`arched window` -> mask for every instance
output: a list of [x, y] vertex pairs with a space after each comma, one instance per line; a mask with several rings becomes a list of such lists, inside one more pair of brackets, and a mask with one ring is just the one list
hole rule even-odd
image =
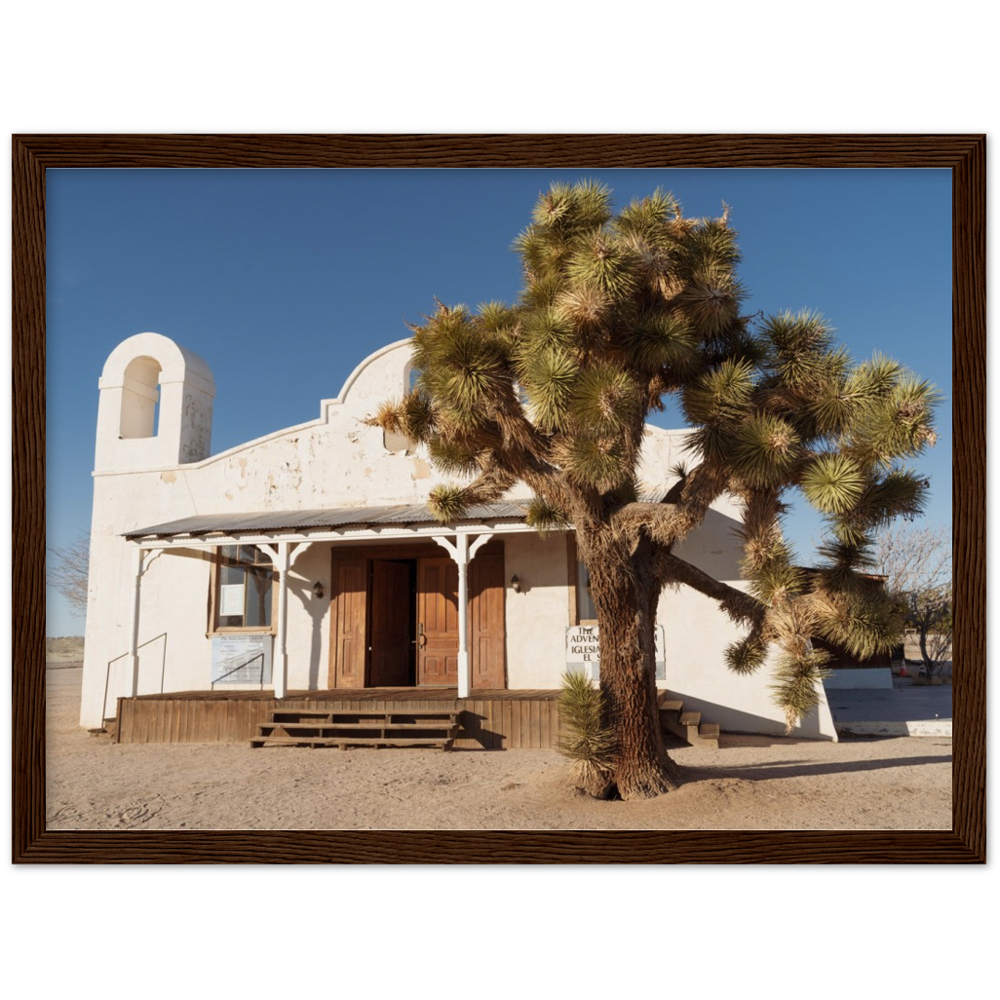
[[119, 434], [120, 438], [148, 438], [155, 437], [158, 431], [159, 382], [161, 371], [161, 365], [151, 357], [139, 357], [130, 362], [125, 371]]

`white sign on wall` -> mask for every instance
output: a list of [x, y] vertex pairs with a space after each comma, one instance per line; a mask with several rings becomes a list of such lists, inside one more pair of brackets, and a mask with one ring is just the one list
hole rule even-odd
[[272, 679], [272, 636], [268, 634], [214, 635], [211, 641], [212, 660], [211, 665], [211, 684], [270, 684]]
[[233, 585], [221, 585], [220, 590], [219, 615], [224, 616], [244, 616], [244, 597], [245, 587], [242, 583]]
[[[587, 626], [579, 625], [566, 628], [566, 664], [567, 672], [581, 671], [587, 673], [595, 680], [600, 680], [600, 658], [599, 625]], [[655, 649], [655, 676], [657, 680], [665, 680], [664, 631], [662, 624], [654, 627]]]

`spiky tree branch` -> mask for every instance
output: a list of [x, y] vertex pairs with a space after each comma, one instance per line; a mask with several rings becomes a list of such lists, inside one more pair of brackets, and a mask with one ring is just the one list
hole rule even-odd
[[766, 606], [751, 595], [711, 576], [691, 563], [664, 551], [659, 551], [655, 563], [658, 577], [665, 584], [683, 584], [716, 601], [729, 618], [736, 623], [748, 626], [756, 632], [764, 630], [766, 617]]
[[672, 496], [659, 503], [632, 501], [621, 506], [607, 519], [612, 528], [632, 538], [644, 533], [660, 547], [668, 551], [675, 543], [681, 540], [702, 523], [709, 508], [724, 492], [728, 481], [726, 471], [713, 464], [703, 463], [686, 476], [672, 503], [667, 501]]

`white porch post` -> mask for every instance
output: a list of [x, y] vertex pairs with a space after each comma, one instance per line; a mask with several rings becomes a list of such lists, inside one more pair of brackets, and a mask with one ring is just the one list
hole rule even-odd
[[453, 556], [458, 568], [458, 595], [459, 615], [458, 624], [459, 628], [458, 645], [458, 698], [468, 698], [471, 684], [467, 634], [468, 630], [468, 583], [467, 574], [469, 557], [468, 546], [468, 536], [463, 533], [456, 536], [457, 554]]
[[287, 678], [287, 623], [288, 601], [288, 578], [291, 561], [290, 556], [290, 543], [286, 541], [279, 541], [278, 546], [279, 582], [279, 609], [276, 642], [278, 649], [275, 682], [275, 699], [282, 699], [286, 696]]
[[139, 668], [138, 642], [140, 622], [141, 592], [141, 582], [145, 552], [140, 546], [136, 545], [133, 551], [132, 563], [133, 575], [133, 600], [130, 624], [131, 698], [137, 697], [138, 690]]
[[470, 547], [467, 532], [457, 532], [455, 546], [445, 536], [434, 536], [434, 540], [448, 551], [458, 569], [458, 624], [459, 628], [458, 643], [458, 698], [469, 698], [471, 684], [470, 663], [468, 649], [468, 565], [480, 547], [492, 537], [492, 533], [481, 534]]
[[274, 671], [274, 694], [276, 699], [282, 699], [286, 696], [287, 680], [287, 622], [288, 600], [288, 579], [291, 563], [291, 551], [292, 543], [286, 540], [277, 541], [277, 549], [267, 544], [258, 544], [258, 548], [265, 552], [276, 566], [279, 574], [278, 615]]

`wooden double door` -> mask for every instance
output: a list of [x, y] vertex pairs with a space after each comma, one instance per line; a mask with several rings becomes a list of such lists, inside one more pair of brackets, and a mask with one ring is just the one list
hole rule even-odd
[[[458, 680], [458, 569], [453, 560], [426, 548], [333, 550], [331, 614], [330, 687], [347, 688], [423, 686], [432, 687], [456, 687]], [[473, 689], [504, 689], [505, 685], [504, 561], [502, 544], [484, 547], [469, 565], [468, 643]]]

